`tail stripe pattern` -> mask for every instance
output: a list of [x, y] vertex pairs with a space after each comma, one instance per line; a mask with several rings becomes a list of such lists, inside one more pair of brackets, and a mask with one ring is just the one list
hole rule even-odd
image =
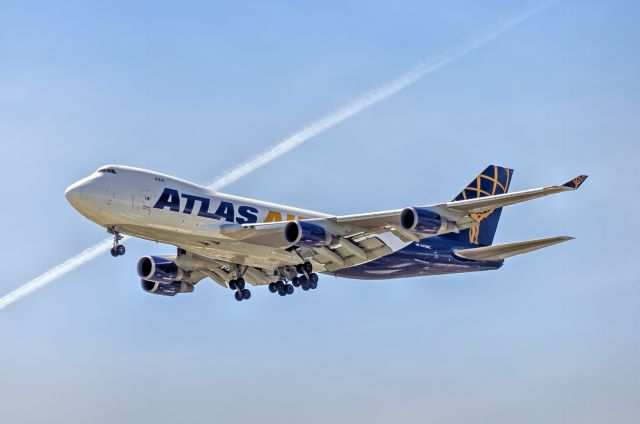
[[[490, 165], [456, 196], [455, 201], [465, 200], [506, 193], [508, 190], [513, 170], [494, 165]], [[459, 235], [452, 235], [449, 237], [459, 237], [461, 241], [474, 245], [490, 245], [493, 239], [501, 211], [501, 207], [500, 208], [479, 213], [473, 213], [469, 216], [478, 224], [469, 229], [461, 231]], [[487, 219], [491, 216], [490, 220]]]

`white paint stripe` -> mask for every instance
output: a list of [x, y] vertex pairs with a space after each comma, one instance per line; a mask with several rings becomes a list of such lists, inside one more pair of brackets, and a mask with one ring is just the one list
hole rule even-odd
[[[350, 102], [345, 106], [304, 128], [252, 159], [231, 170], [210, 183], [208, 187], [217, 190], [252, 172], [291, 150], [306, 141], [402, 90], [427, 75], [443, 67], [480, 47], [536, 14], [548, 6], [551, 2], [544, 2], [518, 15], [499, 22], [495, 25], [485, 29], [465, 43], [450, 51], [418, 65], [398, 78], [379, 87]], [[0, 309], [4, 308], [100, 255], [108, 250], [112, 244], [112, 238], [102, 241], [28, 282], [17, 289], [0, 298]]]
[[492, 26], [485, 28], [466, 42], [445, 53], [419, 64], [398, 78], [368, 92], [350, 102], [345, 106], [302, 129], [250, 160], [226, 172], [207, 186], [211, 189], [217, 190], [252, 172], [258, 168], [268, 163], [315, 136], [333, 127], [351, 117], [399, 92], [429, 74], [472, 52], [548, 7], [551, 2], [544, 2], [516, 16], [503, 20]]

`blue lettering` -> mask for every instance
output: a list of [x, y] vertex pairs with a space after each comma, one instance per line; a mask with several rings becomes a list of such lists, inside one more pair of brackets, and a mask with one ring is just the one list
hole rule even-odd
[[183, 212], [183, 213], [187, 214], [191, 214], [196, 201], [204, 202], [206, 200], [208, 203], [208, 199], [207, 199], [197, 196], [186, 194], [182, 194], [183, 199], [184, 198], [188, 200], [187, 201], [184, 207]]
[[257, 223], [257, 217], [258, 209], [248, 206], [239, 206], [238, 212], [241, 217], [236, 218], [236, 222], [240, 224], [251, 223]]
[[226, 221], [230, 222], [234, 222], [234, 208], [232, 203], [222, 201], [215, 213], [215, 215], [219, 218], [220, 218], [224, 217]]
[[180, 196], [177, 190], [165, 188], [163, 192], [158, 200], [154, 206], [154, 208], [162, 209], [168, 206], [170, 210], [174, 212], [179, 212], [180, 206]]
[[208, 212], [210, 201], [209, 199], [202, 199], [200, 209], [198, 213], [198, 216], [212, 219], [219, 219], [220, 217], [215, 214]]

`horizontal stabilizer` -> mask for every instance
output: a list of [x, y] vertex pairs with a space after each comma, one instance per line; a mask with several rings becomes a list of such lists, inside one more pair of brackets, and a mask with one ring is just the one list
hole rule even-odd
[[549, 238], [525, 241], [495, 245], [483, 247], [467, 249], [454, 250], [455, 255], [462, 258], [472, 260], [502, 260], [509, 257], [525, 253], [546, 247], [573, 239], [572, 237], [562, 236]]

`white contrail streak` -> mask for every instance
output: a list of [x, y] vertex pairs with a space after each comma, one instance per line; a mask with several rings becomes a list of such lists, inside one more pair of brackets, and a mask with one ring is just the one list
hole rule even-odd
[[41, 288], [49, 283], [89, 261], [95, 258], [105, 252], [113, 245], [113, 238], [108, 238], [86, 249], [77, 255], [58, 265], [6, 295], [0, 299], [0, 310], [8, 306], [14, 302]]
[[252, 159], [226, 172], [207, 186], [211, 189], [217, 190], [252, 172], [282, 155], [315, 136], [395, 94], [429, 74], [472, 52], [548, 7], [551, 2], [543, 2], [518, 15], [500, 21], [491, 27], [487, 27], [464, 43], [440, 55], [419, 64], [398, 78], [376, 88], [353, 100], [343, 107], [300, 130]]
[[[345, 106], [302, 129], [250, 160], [227, 172], [208, 185], [210, 189], [217, 190], [231, 183], [265, 165], [306, 141], [370, 107], [395, 94], [429, 74], [470, 53], [528, 19], [548, 6], [551, 2], [544, 2], [516, 16], [500, 21], [493, 26], [486, 28], [457, 47], [428, 61], [419, 64], [398, 78], [368, 92], [350, 102]], [[30, 281], [0, 299], [0, 310], [100, 255], [108, 250], [112, 245], [112, 237], [98, 243]]]

